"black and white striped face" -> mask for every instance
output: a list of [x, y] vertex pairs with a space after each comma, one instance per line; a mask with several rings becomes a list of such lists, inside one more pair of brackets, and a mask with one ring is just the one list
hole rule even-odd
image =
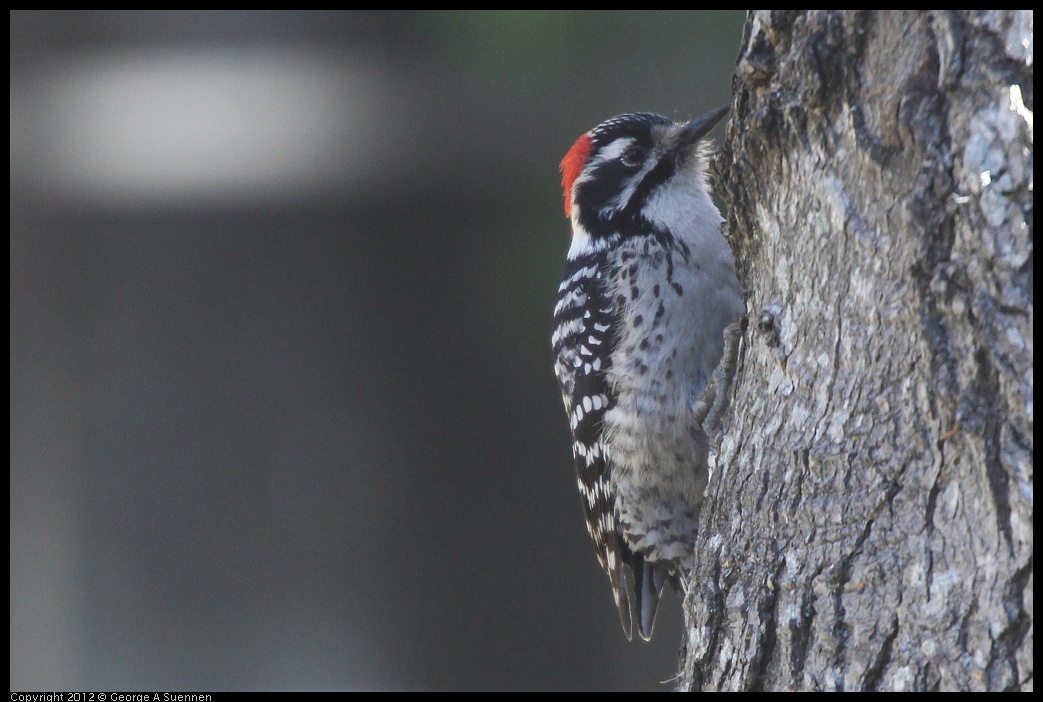
[[692, 188], [701, 189], [703, 168], [697, 142], [727, 113], [724, 107], [684, 124], [676, 124], [664, 116], [648, 113], [629, 113], [612, 118], [580, 137], [562, 162], [563, 184], [565, 190], [566, 212], [573, 222], [573, 245], [570, 258], [605, 247], [618, 238], [648, 233], [658, 228], [651, 211], [656, 201], [670, 190], [663, 186], [685, 180], [678, 192], [681, 197], [691, 198]]
[[674, 165], [663, 144], [672, 122], [664, 117], [650, 114], [628, 114], [608, 120], [590, 133], [594, 149], [582, 172], [573, 185], [573, 205], [583, 230], [594, 238], [600, 238], [613, 232], [625, 233], [625, 229], [639, 226], [636, 220], [641, 205], [649, 191], [672, 174]]

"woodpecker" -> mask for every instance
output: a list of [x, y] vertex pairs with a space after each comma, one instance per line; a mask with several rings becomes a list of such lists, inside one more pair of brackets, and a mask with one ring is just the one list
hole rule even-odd
[[649, 640], [664, 583], [678, 584], [690, 566], [708, 472], [708, 438], [695, 416], [696, 405], [722, 356], [724, 329], [743, 314], [742, 296], [730, 249], [719, 230], [723, 219], [712, 200], [707, 175], [708, 150], [702, 139], [728, 111], [726, 106], [680, 125], [654, 113], [631, 113], [613, 117], [579, 137], [561, 162], [565, 214], [571, 220], [571, 243], [554, 313], [553, 344], [555, 368], [573, 438], [573, 455], [587, 528], [609, 580], [626, 638], [633, 636], [628, 576], [632, 582], [634, 616], [640, 637]]

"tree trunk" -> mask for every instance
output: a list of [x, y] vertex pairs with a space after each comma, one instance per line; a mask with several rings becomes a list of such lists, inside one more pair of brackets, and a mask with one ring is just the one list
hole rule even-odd
[[758, 12], [749, 16], [735, 80], [734, 112], [716, 174], [750, 315], [708, 496], [686, 608], [687, 630], [680, 687], [693, 690], [1032, 689], [1032, 11], [890, 12], [808, 12]]

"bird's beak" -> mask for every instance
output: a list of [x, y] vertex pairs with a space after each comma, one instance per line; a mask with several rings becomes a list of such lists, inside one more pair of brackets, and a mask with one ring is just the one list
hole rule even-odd
[[727, 104], [723, 106], [694, 119], [683, 125], [678, 133], [678, 146], [682, 147], [693, 145], [707, 134], [724, 116], [731, 107]]

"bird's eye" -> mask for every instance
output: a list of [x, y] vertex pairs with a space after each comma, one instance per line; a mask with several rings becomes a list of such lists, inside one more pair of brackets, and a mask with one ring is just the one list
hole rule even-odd
[[645, 151], [642, 147], [635, 145], [630, 145], [620, 154], [620, 159], [624, 166], [633, 168], [642, 164], [645, 158]]

